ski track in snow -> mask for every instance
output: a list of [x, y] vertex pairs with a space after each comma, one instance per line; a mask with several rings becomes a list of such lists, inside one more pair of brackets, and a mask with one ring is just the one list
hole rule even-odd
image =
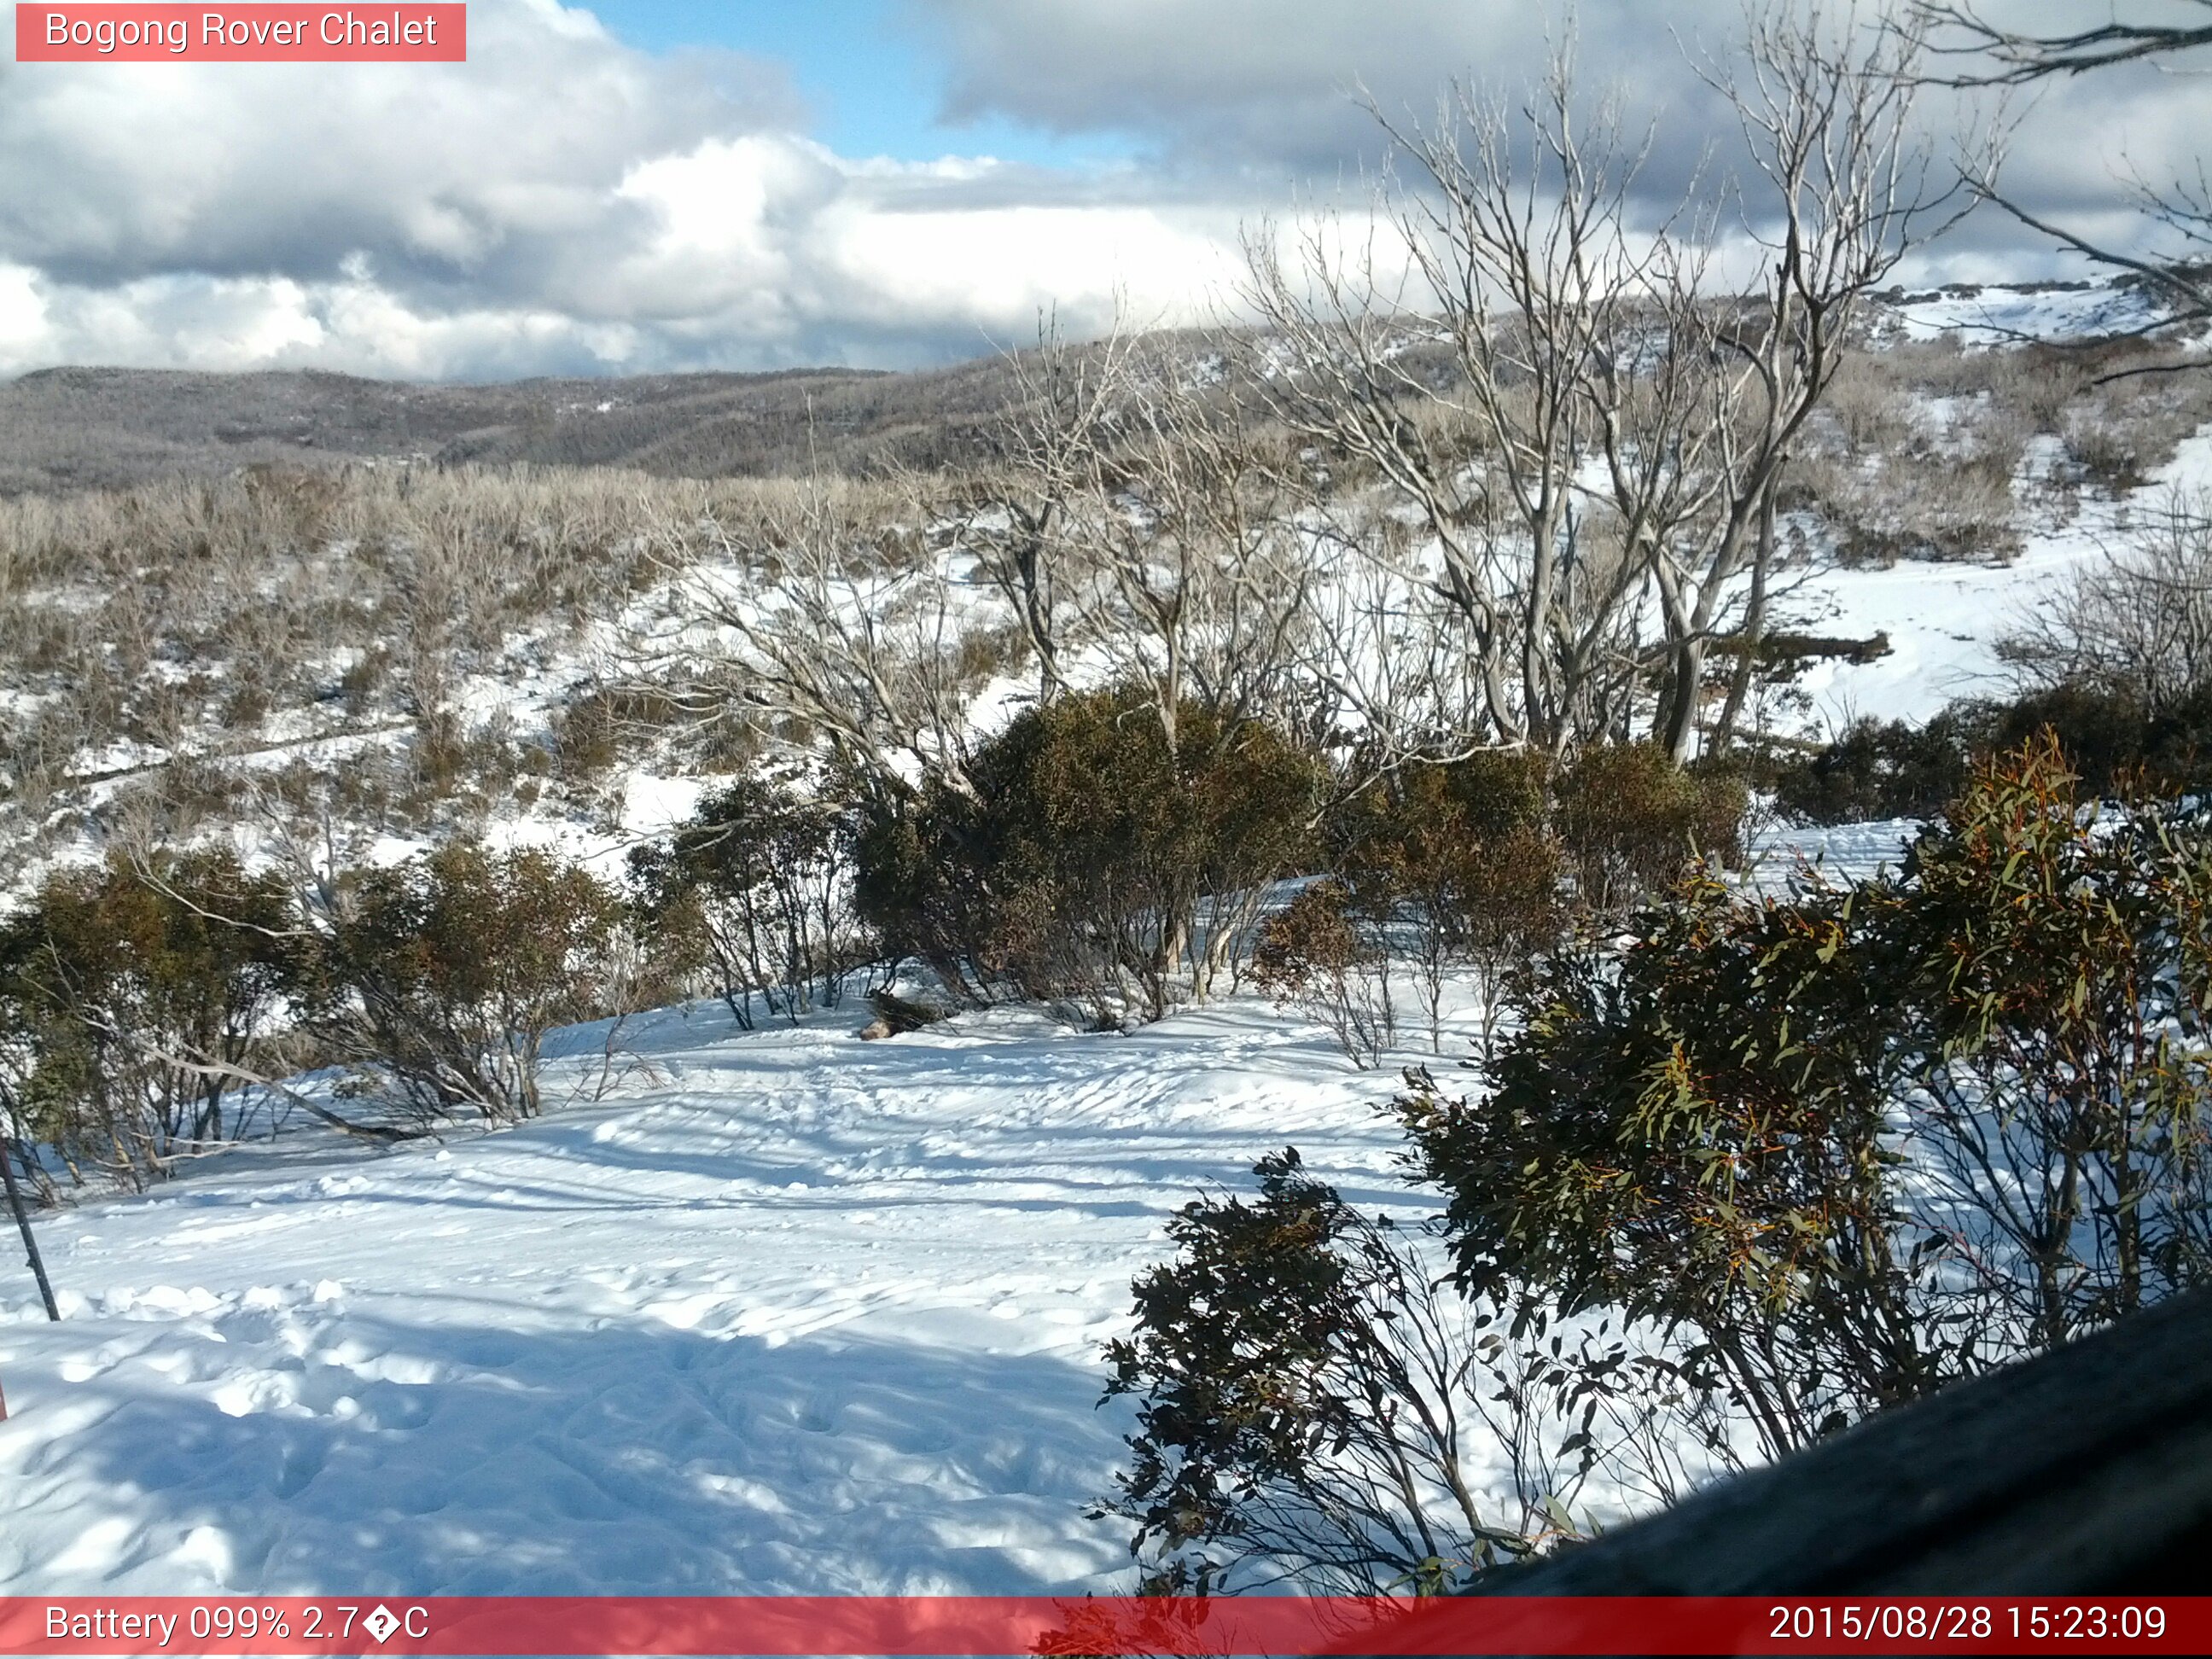
[[[821, 1015], [799, 1029], [738, 1032], [716, 1005], [654, 1017], [637, 1040], [655, 1071], [624, 1078], [612, 1097], [500, 1133], [374, 1152], [317, 1131], [222, 1156], [148, 1197], [95, 1201], [40, 1222], [66, 1321], [49, 1326], [15, 1250], [0, 1268], [0, 1378], [13, 1417], [0, 1429], [0, 1582], [13, 1594], [1028, 1593], [1127, 1588], [1126, 1524], [1085, 1518], [1120, 1461], [1127, 1409], [1100, 1407], [1103, 1340], [1126, 1329], [1131, 1276], [1169, 1253], [1161, 1227], [1171, 1210], [1287, 1142], [1363, 1204], [1418, 1204], [1390, 1166], [1397, 1136], [1375, 1113], [1395, 1074], [1355, 1072], [1316, 1030], [1241, 999], [1126, 1036], [1078, 1034], [1010, 1009], [878, 1043], [854, 1040], [863, 1009]], [[597, 1033], [569, 1038], [595, 1073]]]

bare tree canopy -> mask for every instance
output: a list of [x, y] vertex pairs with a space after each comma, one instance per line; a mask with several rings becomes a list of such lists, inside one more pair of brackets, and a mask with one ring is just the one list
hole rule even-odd
[[2191, 23], [2159, 22], [2114, 15], [2094, 27], [2045, 34], [2002, 27], [1987, 21], [1972, 3], [1933, 3], [1925, 0], [1915, 9], [1930, 27], [1951, 32], [1938, 51], [1978, 54], [1990, 64], [1986, 70], [1963, 72], [1954, 83], [1964, 85], [2021, 85], [2059, 76], [2069, 76], [2212, 44], [2212, 0], [2166, 0], [2169, 5], [2189, 6], [2209, 21]]
[[[2045, 33], [2008, 28], [1990, 21], [1976, 4], [1919, 0], [1913, 9], [1917, 25], [1928, 31], [1933, 51], [1948, 59], [1970, 58], [1975, 64], [1939, 79], [1953, 87], [2016, 87], [2131, 64], [2155, 61], [2212, 46], [2212, 0], [2166, 0], [2163, 17], [2142, 10], [2123, 16], [2116, 8], [2106, 21], [2085, 29]], [[2003, 209], [2018, 222], [2093, 262], [2140, 276], [2170, 305], [2169, 313], [2142, 326], [2140, 333], [2166, 331], [2212, 319], [2212, 183], [2200, 155], [2192, 173], [2162, 180], [2136, 174], [2128, 184], [2133, 204], [2168, 244], [2150, 254], [2136, 255], [2032, 213], [2000, 188], [1993, 169], [1969, 177], [1976, 193]]]

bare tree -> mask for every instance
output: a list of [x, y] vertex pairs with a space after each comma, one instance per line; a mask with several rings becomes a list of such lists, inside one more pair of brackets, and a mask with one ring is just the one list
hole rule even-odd
[[971, 475], [951, 481], [951, 499], [944, 505], [951, 544], [974, 557], [979, 576], [997, 592], [1017, 622], [1036, 665], [1038, 700], [1044, 702], [1068, 687], [1060, 659], [1078, 556], [1070, 544], [1081, 501], [1098, 480], [1097, 456], [1111, 445], [1116, 409], [1127, 396], [1133, 346], [1117, 309], [1115, 326], [1103, 340], [1086, 345], [1070, 344], [1054, 316], [1041, 317], [1035, 349], [1006, 356], [1014, 389], [1006, 410], [995, 424], [993, 460]]
[[[1584, 124], [1562, 58], [1534, 101], [1516, 112], [1456, 88], [1430, 131], [1404, 130], [1376, 112], [1397, 149], [1376, 214], [1382, 230], [1347, 242], [1340, 223], [1323, 219], [1297, 234], [1288, 252], [1266, 230], [1247, 236], [1244, 301], [1261, 323], [1252, 377], [1284, 425], [1310, 441], [1324, 460], [1372, 472], [1417, 514], [1429, 546], [1401, 550], [1450, 615], [1482, 694], [1480, 738], [1559, 750], [1613, 714], [1589, 704], [1624, 641], [1624, 614], [1641, 586], [1642, 573], [1578, 493], [1576, 480], [1603, 415], [1589, 399], [1650, 285], [1652, 252], [1628, 228], [1629, 195], [1642, 157], [1607, 108]], [[1386, 526], [1348, 526], [1337, 519], [1339, 540], [1370, 555], [1398, 552]]]
[[[1926, 43], [1912, 25], [1863, 26], [1854, 15], [1774, 7], [1753, 15], [1741, 68], [1708, 64], [1704, 74], [1737, 110], [1753, 173], [1742, 203], [1743, 229], [1765, 255], [1762, 289], [1738, 301], [1711, 302], [1678, 282], [1666, 291], [1670, 359], [1698, 356], [1716, 364], [1709, 410], [1692, 444], [1674, 443], [1646, 465], [1711, 472], [1706, 510], [1678, 513], [1679, 539], [1655, 543], [1654, 570], [1670, 660], [1653, 735], [1679, 759], [1687, 757], [1695, 737], [1705, 655], [1740, 578], [1749, 572], [1752, 599], [1742, 628], [1747, 658], [1758, 646], [1776, 552], [1775, 496], [1794, 446], [1832, 385], [1864, 298], [1917, 246], [1947, 230], [1972, 204], [1964, 190], [1938, 175], [1933, 148], [1916, 131], [1916, 106]], [[1717, 736], [1725, 743], [1742, 699], [1735, 690]], [[1650, 486], [1615, 487], [1623, 501], [1653, 498]], [[1617, 476], [1619, 438], [1608, 425], [1607, 465]], [[1656, 447], [1649, 437], [1632, 434], [1639, 456]]]
[[[2158, 60], [2212, 46], [2212, 0], [2167, 0], [2169, 21], [2139, 14], [2123, 16], [2116, 5], [2105, 20], [2084, 28], [2044, 33], [2007, 27], [1989, 21], [1972, 0], [1917, 0], [1914, 11], [1922, 27], [1934, 33], [1940, 52], [1978, 58], [1980, 64], [1945, 78], [1954, 86], [2026, 86], [2132, 63]], [[2000, 186], [1993, 167], [1969, 174], [1973, 190], [2024, 224], [2093, 262], [2139, 276], [2167, 301], [2170, 312], [2142, 325], [2136, 332], [2165, 332], [2212, 318], [2212, 185], [2200, 156], [2193, 173], [2160, 182], [2137, 175], [2130, 182], [2136, 205], [2173, 240], [2160, 254], [2136, 255], [2035, 215]]]
[[1106, 441], [1091, 447], [1077, 534], [1080, 540], [1076, 602], [1085, 636], [1117, 683], [1143, 687], [1171, 745], [1187, 701], [1223, 715], [1222, 730], [1233, 731], [1239, 720], [1276, 714], [1290, 704], [1290, 671], [1316, 571], [1291, 516], [1292, 500], [1261, 435], [1232, 399], [1212, 394], [1170, 344], [1144, 358]]
[[[1660, 688], [1652, 734], [1680, 759], [1694, 745], [1709, 647], [1739, 618], [1757, 635], [1777, 555], [1774, 499], [1793, 445], [1833, 380], [1860, 300], [1918, 243], [1948, 226], [1971, 198], [1936, 173], [1914, 126], [1918, 35], [1776, 9], [1753, 15], [1744, 65], [1702, 71], [1738, 111], [1752, 165], [1741, 224], [1764, 257], [1758, 286], [1733, 292], [1717, 274], [1718, 208], [1702, 179], [1657, 224], [1638, 224], [1632, 211], [1644, 153], [1607, 104], [1586, 112], [1563, 53], [1535, 97], [1516, 110], [1455, 92], [1430, 129], [1404, 129], [1378, 115], [1396, 148], [1377, 216], [1388, 232], [1346, 246], [1340, 225], [1325, 221], [1298, 234], [1289, 256], [1272, 235], [1248, 237], [1245, 300], [1261, 321], [1251, 375], [1279, 418], [1329, 457], [1373, 472], [1419, 517], [1425, 545], [1397, 552], [1449, 607], [1483, 694], [1483, 736], [1558, 752], [1592, 737], [1625, 733], [1644, 677]], [[1394, 550], [1387, 522], [1352, 526], [1340, 508], [1329, 520], [1343, 544], [1373, 554]]]
[[872, 778], [887, 781], [933, 775], [965, 793], [970, 708], [987, 667], [975, 658], [971, 625], [978, 619], [919, 529], [920, 507], [862, 484], [818, 477], [791, 484], [763, 486], [749, 518], [709, 525], [714, 558], [697, 557], [687, 526], [662, 525], [653, 556], [670, 588], [669, 615], [629, 641], [629, 672], [658, 687], [675, 686], [678, 703], [699, 725], [747, 717], [769, 735], [811, 751], [818, 742]]
[[1967, 37], [1965, 44], [1946, 49], [1983, 52], [1992, 62], [1993, 68], [1974, 78], [1975, 84], [2023, 84], [2063, 75], [2076, 75], [2096, 69], [2212, 44], [2212, 0], [2169, 0], [2170, 4], [2194, 6], [2209, 19], [2202, 23], [2160, 23], [2118, 16], [2117, 10], [2104, 21], [2084, 29], [2042, 33], [2003, 28], [1986, 21], [1972, 3], [1931, 3], [1925, 0], [1916, 9], [1926, 21], [1954, 28]]
[[2046, 688], [2069, 683], [2089, 684], [2128, 696], [2149, 710], [2164, 710], [2212, 683], [2212, 498], [2176, 492], [2154, 507], [2130, 536], [2022, 617], [2016, 629], [2000, 642], [2000, 653], [2027, 685]]

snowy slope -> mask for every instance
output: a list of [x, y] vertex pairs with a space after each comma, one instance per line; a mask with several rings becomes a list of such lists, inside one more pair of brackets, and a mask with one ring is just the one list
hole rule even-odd
[[229, 1156], [146, 1199], [94, 1202], [41, 1224], [68, 1318], [47, 1326], [15, 1251], [0, 1268], [0, 1377], [13, 1418], [0, 1428], [0, 1585], [11, 1592], [1018, 1592], [1127, 1586], [1126, 1528], [1082, 1516], [1116, 1466], [1124, 1413], [1100, 1409], [1099, 1343], [1124, 1328], [1132, 1273], [1167, 1254], [1160, 1226], [1170, 1210], [1287, 1141], [1364, 1203], [1406, 1205], [1389, 1162], [1395, 1137], [1373, 1114], [1390, 1078], [1354, 1072], [1316, 1032], [1250, 1001], [1183, 1014], [1131, 1036], [1078, 1035], [1008, 1010], [884, 1042], [856, 1042], [857, 1010], [792, 1031], [736, 1032], [718, 1008], [664, 1015], [638, 1040], [655, 1070], [623, 1079], [603, 1104], [574, 1104], [510, 1133], [377, 1153], [310, 1134]]
[[1884, 301], [1898, 331], [1910, 339], [1923, 340], [1953, 332], [1969, 344], [2008, 344], [2024, 342], [2087, 338], [2138, 331], [2166, 317], [2169, 310], [2155, 294], [2139, 283], [2108, 279], [2073, 283], [1956, 285], [1942, 289], [1908, 294]]
[[2113, 544], [2132, 502], [2154, 502], [2172, 490], [2212, 491], [2212, 428], [2182, 441], [2169, 461], [2125, 501], [2089, 497], [2071, 514], [2029, 525], [2020, 552], [2005, 564], [1904, 562], [1886, 568], [1845, 568], [1820, 573], [1808, 582], [1796, 602], [1816, 620], [1860, 638], [1887, 632], [1892, 653], [1863, 665], [1832, 659], [1812, 668], [1802, 684], [1813, 700], [1815, 729], [1823, 734], [1857, 716], [1923, 720], [1957, 698], [1996, 694], [2000, 689], [1996, 641], [2075, 571]]

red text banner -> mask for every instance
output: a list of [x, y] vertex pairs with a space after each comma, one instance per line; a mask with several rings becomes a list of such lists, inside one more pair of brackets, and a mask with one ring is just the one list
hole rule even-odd
[[645, 1597], [470, 1598], [333, 1596], [312, 1598], [0, 1598], [0, 1655], [828, 1656], [1157, 1655], [1396, 1655], [2204, 1653], [2212, 1650], [2212, 1598], [1449, 1598], [1418, 1602], [1333, 1598]]
[[255, 3], [176, 4], [31, 3], [19, 0], [15, 7], [15, 57], [18, 62], [461, 62], [466, 59], [466, 9], [464, 3], [342, 4]]

